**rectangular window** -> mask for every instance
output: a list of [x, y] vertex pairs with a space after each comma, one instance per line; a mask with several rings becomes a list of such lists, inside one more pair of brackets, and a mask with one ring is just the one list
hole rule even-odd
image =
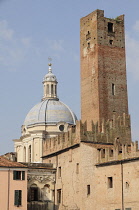
[[112, 95], [115, 95], [115, 84], [112, 83]]
[[113, 177], [108, 177], [108, 188], [113, 188]]
[[110, 45], [113, 45], [113, 40], [109, 40]]
[[105, 158], [105, 149], [102, 149], [101, 152], [101, 158]]
[[79, 163], [77, 163], [76, 166], [76, 174], [79, 174]]
[[15, 190], [14, 199], [14, 204], [15, 206], [19, 206], [22, 205], [22, 191], [20, 190]]
[[125, 210], [132, 210], [132, 208], [125, 208]]
[[114, 32], [113, 27], [113, 23], [109, 22], [108, 23], [108, 32]]
[[112, 157], [113, 157], [113, 149], [110, 149], [109, 152], [109, 156]]
[[87, 185], [87, 195], [90, 195], [90, 185]]
[[13, 171], [13, 180], [25, 180], [25, 171]]
[[61, 189], [58, 189], [57, 192], [57, 203], [60, 204], [61, 202]]
[[38, 201], [38, 188], [36, 187], [31, 187], [30, 193], [31, 197], [31, 201]]
[[61, 178], [61, 167], [58, 167], [58, 178]]

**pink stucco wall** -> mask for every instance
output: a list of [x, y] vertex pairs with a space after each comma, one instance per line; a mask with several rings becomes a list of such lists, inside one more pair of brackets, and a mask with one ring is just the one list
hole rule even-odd
[[[14, 210], [18, 209], [23, 210], [27, 210], [27, 169], [16, 169], [0, 168], [0, 209], [5, 210]], [[15, 190], [22, 190], [22, 205], [19, 207], [14, 206], [14, 196]], [[13, 170], [25, 171], [25, 180], [13, 180]]]

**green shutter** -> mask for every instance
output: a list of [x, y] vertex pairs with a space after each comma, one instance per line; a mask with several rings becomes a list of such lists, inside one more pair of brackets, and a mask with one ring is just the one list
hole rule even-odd
[[19, 196], [18, 201], [18, 205], [21, 205], [22, 204], [21, 200], [22, 202], [22, 192], [23, 191], [19, 190]]
[[16, 180], [16, 171], [13, 171], [13, 180]]
[[22, 191], [20, 190], [15, 190], [14, 204], [16, 206], [18, 206], [22, 204]]
[[14, 205], [16, 205], [17, 207], [18, 203], [18, 193], [19, 195], [18, 190], [15, 190]]
[[25, 171], [22, 171], [22, 180], [25, 180]]

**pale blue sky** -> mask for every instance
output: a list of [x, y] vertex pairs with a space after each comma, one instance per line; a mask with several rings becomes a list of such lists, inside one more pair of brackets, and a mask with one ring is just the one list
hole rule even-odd
[[36, 103], [40, 102], [43, 93], [42, 86], [42, 81], [43, 77], [47, 72], [48, 57], [51, 56], [53, 60], [53, 71], [56, 75], [58, 80], [58, 93], [60, 100], [67, 104], [76, 114], [80, 118], [80, 83], [79, 79], [80, 74], [79, 45], [79, 28], [80, 18], [97, 9], [104, 9], [106, 17], [114, 18], [125, 13], [126, 46], [127, 62], [128, 94], [129, 94], [129, 113], [131, 114], [132, 126], [132, 132], [133, 140], [139, 139], [139, 111], [138, 113], [139, 95], [138, 93], [139, 89], [139, 0], [119, 0], [115, 1], [109, 0], [38, 0], [0, 0], [0, 85], [0, 94], [1, 98], [0, 103], [0, 154], [14, 150], [12, 139], [19, 138], [21, 127], [27, 113]]

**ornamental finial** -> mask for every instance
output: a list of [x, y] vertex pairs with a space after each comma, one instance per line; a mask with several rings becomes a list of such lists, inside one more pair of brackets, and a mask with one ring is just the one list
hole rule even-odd
[[52, 73], [52, 67], [51, 69], [52, 64], [52, 62], [51, 64], [52, 58], [50, 57], [48, 57], [48, 61], [49, 61], [48, 65], [49, 67], [48, 72], [51, 73]]

